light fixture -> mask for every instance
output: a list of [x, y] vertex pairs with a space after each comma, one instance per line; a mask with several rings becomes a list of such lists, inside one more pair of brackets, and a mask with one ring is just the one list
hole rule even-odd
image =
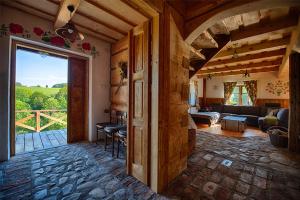
[[[67, 23], [62, 27], [55, 30], [56, 34], [65, 39], [67, 39], [71, 42], [73, 43], [76, 40], [83, 40], [84, 38], [84, 37], [78, 30], [73, 23], [69, 21], [68, 23]], [[73, 13], [75, 9], [73, 5], [70, 5], [67, 7], [70, 13], [70, 20]]]
[[212, 75], [210, 74], [209, 73], [207, 77], [210, 81], [212, 79]]
[[244, 78], [250, 77], [250, 73], [246, 70], [244, 74], [243, 73], [243, 77], [246, 77]]

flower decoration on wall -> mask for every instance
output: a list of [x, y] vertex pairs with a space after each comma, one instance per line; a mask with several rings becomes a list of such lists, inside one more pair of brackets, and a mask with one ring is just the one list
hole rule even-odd
[[42, 28], [38, 27], [34, 27], [33, 30], [34, 34], [39, 37], [41, 38], [41, 40], [45, 42], [55, 46], [69, 48], [71, 47], [70, 42], [56, 35], [56, 34], [49, 31], [44, 31]]
[[94, 57], [98, 55], [99, 55], [99, 53], [96, 49], [96, 47], [91, 45], [90, 43], [86, 42], [82, 42], [77, 44], [79, 50], [83, 51], [81, 52], [89, 53]]
[[[47, 31], [39, 27], [35, 27], [30, 31], [29, 31], [20, 24], [15, 23], [12, 23], [8, 24], [4, 24], [0, 25], [0, 37], [6, 37], [11, 35], [15, 35], [26, 39], [31, 38], [31, 34], [32, 34], [38, 37], [42, 41], [51, 45], [69, 49], [73, 46], [72, 45], [70, 41], [61, 37], [50, 31]], [[98, 55], [99, 55], [99, 53], [96, 49], [96, 47], [87, 42], [80, 41], [79, 40], [77, 44], [78, 50], [79, 50], [84, 53], [92, 55], [94, 57]]]
[[289, 82], [285, 82], [280, 80], [273, 82], [268, 82], [265, 90], [270, 93], [275, 95], [280, 96], [283, 94], [287, 94], [289, 91]]
[[8, 26], [4, 24], [1, 25], [0, 30], [0, 37], [11, 35], [18, 35], [24, 38], [30, 38], [31, 36], [28, 30], [24, 29], [22, 25], [14, 23], [10, 23]]

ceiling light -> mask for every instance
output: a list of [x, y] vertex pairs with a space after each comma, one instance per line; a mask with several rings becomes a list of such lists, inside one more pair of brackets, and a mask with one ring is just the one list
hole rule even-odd
[[243, 73], [243, 77], [246, 77], [244, 78], [250, 77], [250, 73], [246, 70], [244, 74]]

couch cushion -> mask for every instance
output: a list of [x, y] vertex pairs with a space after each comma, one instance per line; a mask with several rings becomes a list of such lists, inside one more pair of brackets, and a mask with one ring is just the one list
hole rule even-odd
[[277, 116], [277, 117], [279, 121], [279, 125], [288, 128], [289, 113], [289, 109], [283, 108], [282, 108], [278, 111]]
[[240, 110], [240, 114], [245, 115], [249, 115], [260, 116], [260, 107], [256, 106], [239, 106]]
[[234, 106], [228, 105], [224, 105], [223, 109], [223, 113], [239, 114], [240, 114], [240, 106]]
[[223, 112], [223, 105], [219, 105], [215, 104], [216, 105], [210, 105], [211, 109], [212, 112], [216, 112], [221, 113]]

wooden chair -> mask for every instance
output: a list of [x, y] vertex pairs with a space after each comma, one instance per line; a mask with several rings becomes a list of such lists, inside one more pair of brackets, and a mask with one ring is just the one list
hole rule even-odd
[[98, 123], [96, 125], [96, 129], [97, 139], [96, 143], [98, 143], [99, 139], [99, 134], [105, 134], [104, 129], [107, 126], [112, 125], [116, 125], [117, 123], [117, 119], [112, 117], [112, 116], [116, 116], [116, 112], [118, 111], [112, 110], [105, 110], [104, 113], [109, 113], [110, 115], [110, 120], [108, 122], [104, 122]]
[[117, 145], [117, 158], [119, 158], [120, 147], [121, 143], [124, 147], [127, 147], [127, 127], [123, 127], [125, 128], [121, 128], [117, 133], [118, 142]]
[[104, 127], [105, 137], [105, 152], [107, 148], [108, 139], [110, 138], [112, 143], [112, 157], [114, 157], [114, 149], [115, 143], [114, 145], [115, 139], [115, 134], [121, 129], [125, 127], [126, 127], [127, 117], [127, 113], [125, 112], [120, 111], [116, 111], [116, 116], [112, 116], [116, 118], [117, 123], [115, 124], [108, 125]]

